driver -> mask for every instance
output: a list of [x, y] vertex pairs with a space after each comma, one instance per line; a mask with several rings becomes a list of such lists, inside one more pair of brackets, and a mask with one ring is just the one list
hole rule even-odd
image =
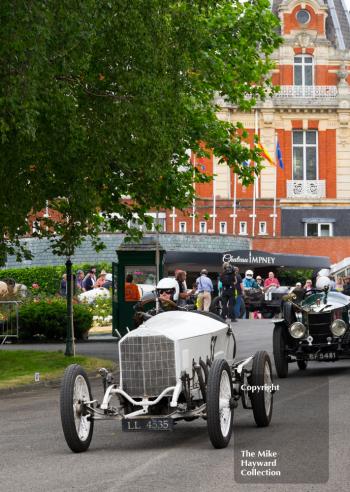
[[164, 310], [172, 310], [176, 309], [177, 304], [179, 300], [179, 283], [175, 278], [167, 277], [160, 280], [157, 285], [156, 290], [157, 296], [161, 304], [161, 308]]

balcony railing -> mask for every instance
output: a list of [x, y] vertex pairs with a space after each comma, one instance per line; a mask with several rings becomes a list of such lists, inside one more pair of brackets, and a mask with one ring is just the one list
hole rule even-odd
[[291, 180], [287, 182], [287, 198], [304, 199], [318, 199], [326, 197], [326, 191], [325, 180]]
[[273, 96], [278, 99], [294, 98], [329, 99], [335, 99], [337, 96], [337, 86], [295, 86], [297, 85], [289, 86], [284, 85], [280, 87], [280, 91]]

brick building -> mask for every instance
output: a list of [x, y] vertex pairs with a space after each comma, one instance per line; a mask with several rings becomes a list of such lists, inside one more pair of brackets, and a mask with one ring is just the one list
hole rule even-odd
[[[277, 138], [281, 149], [284, 166], [283, 170], [268, 163], [255, 184], [255, 212], [253, 206], [254, 187], [245, 188], [235, 181], [232, 171], [215, 158], [195, 159], [195, 164], [208, 173], [217, 175], [213, 183], [197, 185], [198, 198], [194, 204], [197, 217], [191, 215], [193, 211], [189, 210], [184, 214], [178, 211], [164, 212], [161, 218], [167, 232], [223, 234], [254, 237], [261, 250], [264, 243], [267, 251], [293, 248], [289, 238], [312, 237], [313, 249], [318, 244], [316, 238], [321, 237], [350, 237], [350, 76], [348, 71], [350, 63], [350, 15], [343, 0], [272, 0], [272, 9], [281, 20], [281, 34], [285, 42], [274, 54], [276, 65], [272, 75], [273, 83], [280, 86], [280, 93], [260, 104], [250, 113], [239, 112], [235, 107], [221, 100], [220, 118], [234, 122], [240, 120], [251, 134], [258, 133], [264, 146], [274, 157]], [[345, 240], [341, 254], [350, 255], [349, 241]], [[278, 242], [263, 240], [278, 237]], [[276, 197], [276, 214], [274, 214], [274, 197]], [[206, 213], [210, 219], [205, 220]]]
[[350, 17], [344, 0], [271, 0], [271, 8], [281, 21], [281, 32], [284, 42], [273, 56], [276, 66], [272, 74], [273, 83], [280, 86], [280, 91], [273, 97], [258, 105], [249, 113], [243, 113], [223, 100], [218, 101], [221, 107], [218, 117], [233, 122], [239, 121], [244, 124], [252, 141], [254, 132], [259, 134], [260, 141], [274, 157], [277, 138], [281, 149], [284, 169], [265, 162], [265, 167], [253, 187], [243, 187], [227, 166], [219, 163], [216, 157], [204, 158], [191, 157], [193, 163], [206, 173], [215, 175], [215, 179], [210, 183], [196, 185], [197, 198], [192, 207], [184, 212], [175, 209], [159, 211], [158, 218], [165, 232], [183, 235], [216, 235], [249, 240], [250, 248], [266, 252], [327, 255], [333, 263], [350, 256], [350, 27]]

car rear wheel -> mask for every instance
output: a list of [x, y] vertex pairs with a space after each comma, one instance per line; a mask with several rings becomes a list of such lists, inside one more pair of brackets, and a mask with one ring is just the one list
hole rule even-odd
[[233, 408], [232, 404], [233, 391], [231, 373], [230, 367], [225, 359], [216, 359], [212, 364], [209, 372], [207, 392], [207, 426], [210, 439], [213, 446], [218, 449], [227, 447], [231, 438], [233, 427]]
[[84, 404], [92, 399], [90, 384], [87, 376], [83, 368], [76, 364], [69, 365], [64, 374], [61, 387], [60, 401], [61, 421], [64, 434], [67, 444], [73, 452], [83, 452], [88, 449], [92, 438], [94, 422], [87, 411]]
[[307, 369], [308, 361], [304, 360], [297, 360], [297, 364], [299, 369], [301, 370], [305, 370]]
[[288, 375], [288, 361], [286, 353], [286, 341], [284, 331], [284, 326], [279, 325], [275, 325], [273, 336], [273, 352], [275, 365], [277, 374], [279, 378], [286, 378]]
[[210, 312], [211, 312], [218, 315], [218, 316], [222, 317], [223, 308], [221, 296], [216, 296], [212, 301], [210, 307]]
[[268, 426], [271, 420], [273, 407], [272, 377], [272, 373], [270, 357], [266, 351], [260, 351], [255, 354], [253, 362], [252, 371], [250, 382], [251, 386], [259, 388], [259, 390], [251, 393], [250, 397], [255, 421], [258, 427], [263, 427]]

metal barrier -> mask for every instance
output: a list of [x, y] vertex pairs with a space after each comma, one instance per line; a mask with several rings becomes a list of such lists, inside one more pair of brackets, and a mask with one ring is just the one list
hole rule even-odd
[[0, 339], [2, 338], [1, 344], [4, 344], [7, 338], [13, 337], [18, 339], [19, 333], [19, 301], [0, 301]]

